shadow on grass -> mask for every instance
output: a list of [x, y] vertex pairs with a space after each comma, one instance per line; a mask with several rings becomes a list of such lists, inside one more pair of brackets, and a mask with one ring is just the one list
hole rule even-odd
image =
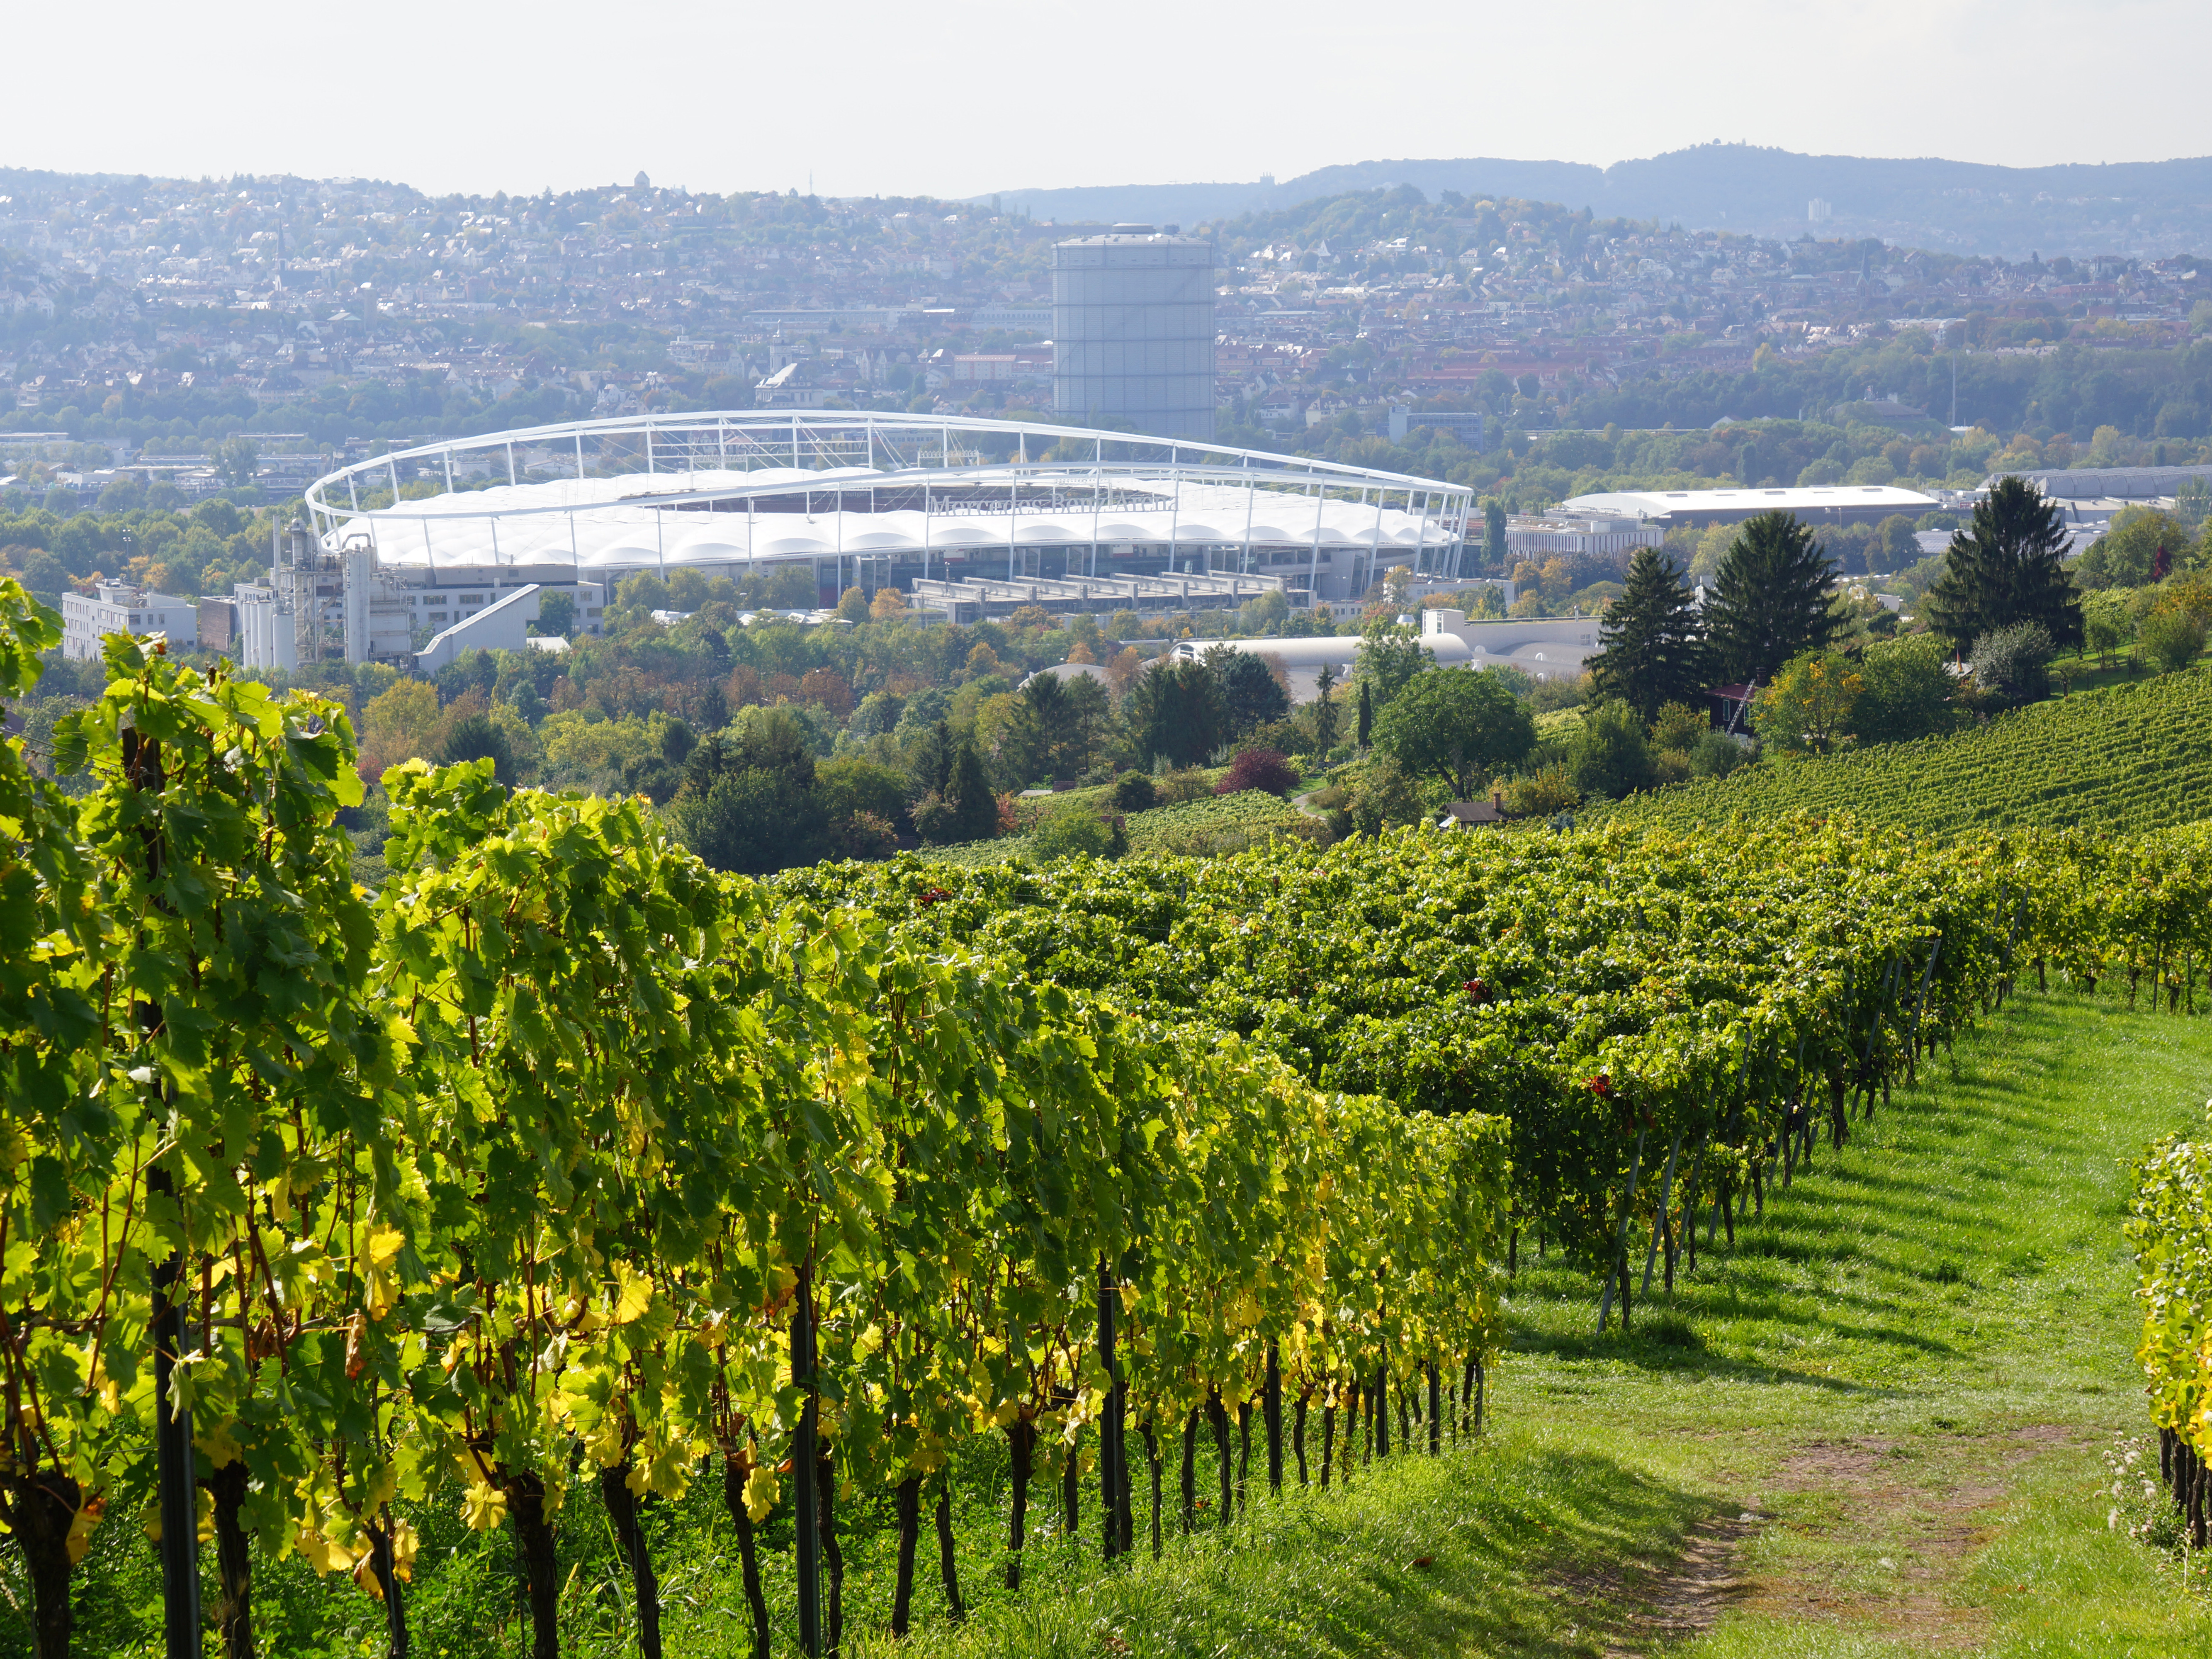
[[[1795, 1384], [1828, 1395], [1873, 1400], [1906, 1397], [1910, 1390], [1693, 1347], [1686, 1347], [1637, 1336], [1576, 1334], [1522, 1329], [1515, 1332], [1510, 1345], [1513, 1352], [1567, 1361], [1604, 1361], [1650, 1373], [1686, 1378], [1769, 1384]], [[1841, 1334], [1850, 1328], [1828, 1328]]]
[[1358, 1469], [1351, 1490], [1289, 1492], [1280, 1502], [1256, 1502], [1237, 1534], [1171, 1541], [1164, 1559], [1090, 1572], [1074, 1594], [1042, 1603], [981, 1609], [964, 1632], [935, 1632], [902, 1651], [984, 1656], [1266, 1654], [1271, 1659], [1323, 1659], [1323, 1656], [1491, 1654], [1552, 1659], [1591, 1653], [1593, 1635], [1630, 1625], [1639, 1586], [1675, 1559], [1691, 1529], [1716, 1513], [1713, 1498], [1531, 1431], [1520, 1430], [1437, 1459], [1419, 1455]]

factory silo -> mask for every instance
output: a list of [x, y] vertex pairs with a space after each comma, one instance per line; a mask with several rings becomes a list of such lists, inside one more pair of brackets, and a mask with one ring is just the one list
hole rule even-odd
[[1107, 234], [1071, 240], [1056, 245], [1054, 280], [1054, 407], [1059, 412], [1086, 420], [1111, 418], [1155, 435], [1210, 440], [1214, 431], [1214, 246], [1209, 241], [1155, 231], [1151, 226], [1118, 225]]

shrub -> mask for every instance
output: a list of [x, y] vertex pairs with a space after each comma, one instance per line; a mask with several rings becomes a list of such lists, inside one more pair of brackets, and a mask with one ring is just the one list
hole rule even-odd
[[890, 819], [876, 812], [860, 809], [834, 821], [830, 830], [830, 843], [832, 857], [866, 860], [888, 858], [901, 849], [896, 829]]
[[1513, 816], [1548, 817], [1579, 805], [1583, 796], [1564, 767], [1554, 764], [1515, 779], [1505, 788], [1506, 809]]
[[1661, 752], [1679, 750], [1687, 754], [1712, 727], [1706, 714], [1680, 702], [1669, 702], [1661, 707], [1652, 728], [1653, 748]]
[[1094, 814], [1082, 810], [1071, 810], [1046, 818], [1030, 836], [1030, 851], [1039, 861], [1051, 861], [1077, 854], [1105, 857], [1113, 854], [1115, 837], [1112, 827]]
[[1725, 776], [1749, 758], [1746, 748], [1725, 733], [1709, 730], [1689, 750], [1690, 769], [1692, 775], [1702, 778]]
[[[2044, 700], [2049, 693], [2048, 666], [2056, 652], [2050, 634], [2039, 623], [2029, 621], [1986, 633], [1976, 639], [1972, 654], [1974, 678], [1984, 693], [2004, 707], [2015, 707]], [[2203, 647], [2202, 629], [2197, 635], [2197, 648]]]
[[1536, 682], [1528, 697], [1531, 708], [1537, 713], [1552, 712], [1581, 707], [1589, 700], [1589, 676], [1585, 674], [1571, 680], [1556, 678], [1547, 678]]
[[1156, 804], [1163, 805], [1180, 804], [1211, 793], [1212, 789], [1201, 769], [1170, 766], [1154, 771]]
[[1248, 749], [1237, 756], [1222, 781], [1214, 788], [1215, 794], [1226, 795], [1256, 789], [1281, 798], [1301, 781], [1299, 774], [1283, 754], [1272, 749]]
[[2203, 651], [2207, 638], [2206, 626], [2185, 610], [2172, 608], [2160, 611], [2144, 622], [2139, 633], [2144, 652], [2164, 671], [2174, 672], [2190, 665]]
[[1393, 758], [1380, 756], [1369, 763], [1351, 808], [1352, 823], [1364, 834], [1374, 835], [1387, 826], [1419, 822], [1425, 815], [1423, 804], [1414, 781]]
[[1121, 775], [1115, 782], [1111, 798], [1115, 809], [1125, 813], [1150, 810], [1157, 804], [1158, 795], [1153, 778], [1149, 774], [1133, 771]]
[[1617, 702], [1601, 704], [1586, 716], [1571, 747], [1571, 773], [1575, 785], [1585, 793], [1619, 798], [1649, 786], [1653, 764], [1648, 738], [1642, 720], [1630, 706]]

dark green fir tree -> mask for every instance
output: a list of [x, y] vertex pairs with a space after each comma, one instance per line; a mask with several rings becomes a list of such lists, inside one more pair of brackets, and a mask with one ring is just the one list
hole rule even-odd
[[1812, 530], [1790, 514], [1776, 511], [1745, 520], [1724, 556], [1705, 607], [1705, 635], [1718, 672], [1732, 682], [1765, 682], [1794, 655], [1826, 646], [1836, 629], [1829, 607], [1833, 565], [1818, 545]]
[[1607, 610], [1600, 633], [1601, 653], [1585, 664], [1599, 690], [1633, 708], [1647, 724], [1656, 718], [1662, 705], [1672, 702], [1695, 705], [1711, 682], [1711, 658], [1703, 638], [1693, 593], [1682, 568], [1661, 550], [1646, 547], [1634, 555], [1623, 591]]
[[2029, 622], [2040, 624], [2056, 647], [2080, 647], [2084, 638], [2081, 598], [2062, 562], [2069, 538], [2058, 509], [2038, 488], [2019, 477], [2002, 478], [1976, 507], [1970, 526], [1955, 533], [1948, 550], [1944, 572], [1927, 594], [1926, 607], [1931, 626], [1964, 651], [1984, 635]]

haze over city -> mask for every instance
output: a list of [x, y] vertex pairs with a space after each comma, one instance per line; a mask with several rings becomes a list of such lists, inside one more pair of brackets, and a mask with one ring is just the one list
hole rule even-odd
[[[2011, 166], [2161, 160], [2212, 149], [2193, 98], [2128, 96], [2153, 62], [2199, 64], [2212, 47], [2212, 13], [2188, 0], [2117, 0], [2092, 8], [2064, 0], [1873, 0], [1843, 7], [1697, 0], [1660, 11], [1617, 0], [1571, 7], [1480, 7], [1418, 0], [1370, 12], [1301, 0], [1264, 9], [1140, 0], [1115, 7], [983, 0], [939, 9], [865, 0], [835, 12], [680, 1], [641, 13], [569, 1], [514, 12], [404, 0], [369, 14], [245, 0], [196, 20], [136, 1], [104, 10], [93, 64], [81, 14], [30, 7], [9, 19], [9, 54], [19, 64], [71, 64], [70, 73], [15, 76], [0, 114], [0, 157], [12, 167], [189, 177], [280, 173], [393, 179], [433, 193], [532, 193], [627, 179], [637, 170], [691, 189], [959, 197], [1022, 188], [1284, 177], [1377, 156], [1490, 155], [1606, 164], [1720, 139], [1816, 154], [1939, 157]], [[94, 65], [106, 94], [88, 101], [85, 72]]]

